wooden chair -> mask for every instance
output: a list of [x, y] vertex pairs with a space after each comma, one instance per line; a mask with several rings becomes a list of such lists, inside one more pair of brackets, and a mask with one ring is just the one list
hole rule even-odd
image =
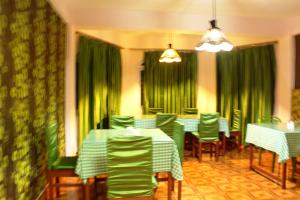
[[132, 128], [134, 125], [134, 117], [132, 116], [113, 115], [110, 120], [110, 128], [115, 129], [121, 129], [126, 128], [131, 126]]
[[[58, 147], [57, 137], [57, 133], [58, 127], [57, 122], [52, 122], [46, 129], [47, 144], [48, 164], [48, 168], [47, 172], [48, 180], [50, 195], [50, 200], [54, 200], [54, 192], [53, 188], [56, 188], [56, 194], [57, 198], [60, 194], [59, 189], [61, 187], [70, 187], [79, 186], [83, 188], [83, 184], [73, 183], [63, 183], [65, 184], [60, 183], [60, 182], [59, 178], [64, 177], [78, 177], [78, 176], [75, 172], [76, 163], [77, 161], [77, 157], [63, 157], [59, 156]], [[55, 181], [55, 183], [52, 182]]]
[[[182, 165], [184, 158], [184, 146], [185, 140], [184, 142], [185, 137], [184, 126], [182, 123], [175, 121], [174, 124], [173, 139], [177, 147], [181, 163]], [[181, 194], [182, 188], [181, 183], [182, 185], [181, 181], [178, 181], [178, 200], [182, 199], [181, 198]]]
[[236, 109], [234, 109], [233, 112], [233, 116], [232, 125], [230, 129], [230, 137], [225, 141], [232, 141], [236, 143], [237, 145], [238, 151], [241, 152], [241, 139], [242, 141], [241, 134], [241, 111]]
[[108, 199], [135, 199], [139, 197], [143, 199], [154, 199], [154, 190], [157, 186], [155, 179], [152, 174], [152, 137], [140, 136], [135, 136], [131, 135], [129, 136], [119, 136], [109, 137], [107, 141], [107, 177], [107, 187], [108, 191], [107, 193]]
[[198, 109], [196, 108], [184, 108], [183, 110], [184, 114], [191, 114], [189, 115], [193, 114], [192, 115], [198, 114]]
[[202, 160], [202, 144], [209, 144], [210, 146], [210, 155], [212, 156], [213, 151], [212, 149], [213, 145], [215, 147], [215, 151], [214, 151], [216, 159], [218, 161], [219, 151], [220, 142], [219, 137], [219, 114], [217, 113], [202, 113], [200, 116], [200, 122], [198, 128], [198, 132], [192, 132], [193, 138], [192, 149], [192, 153], [194, 157], [197, 151], [198, 153], [198, 158], [200, 163]]
[[177, 116], [176, 114], [166, 113], [157, 113], [156, 116], [156, 127], [159, 128], [169, 136], [172, 138], [173, 136], [174, 127], [174, 123], [177, 118]]
[[154, 114], [161, 113], [165, 110], [162, 108], [148, 108], [148, 113], [146, 114]]

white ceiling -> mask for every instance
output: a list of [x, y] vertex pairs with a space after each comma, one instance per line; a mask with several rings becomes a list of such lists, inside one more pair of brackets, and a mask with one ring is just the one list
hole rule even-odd
[[[199, 35], [209, 27], [208, 21], [212, 19], [212, 0], [49, 0], [65, 20], [71, 25], [82, 30], [113, 30], [124, 31], [128, 30], [131, 34], [136, 33], [147, 32], [151, 33], [156, 32], [170, 32], [192, 34]], [[226, 34], [234, 36], [244, 36], [263, 37], [276, 36], [280, 37], [289, 34], [294, 34], [295, 31], [299, 31], [300, 17], [300, 0], [217, 0], [217, 13], [218, 25]]]
[[[70, 13], [71, 11], [81, 12], [86, 12], [87, 15], [89, 11], [108, 9], [111, 10], [124, 10], [147, 11], [171, 12], [204, 15], [211, 15], [212, 9], [212, 0], [49, 0], [62, 9], [67, 11], [71, 15], [76, 13]], [[289, 19], [295, 17], [300, 16], [300, 0], [217, 0], [217, 16], [242, 16], [262, 18], [274, 18]]]

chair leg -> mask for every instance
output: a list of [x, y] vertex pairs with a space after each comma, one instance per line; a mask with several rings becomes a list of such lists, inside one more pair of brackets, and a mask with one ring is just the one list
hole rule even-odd
[[219, 142], [216, 142], [215, 147], [216, 145], [215, 158], [216, 156], [216, 161], [218, 161], [219, 153]]
[[210, 158], [212, 158], [213, 150], [213, 144], [211, 143], [209, 143], [210, 147]]
[[50, 200], [53, 200], [54, 199], [53, 192], [54, 194], [53, 187], [52, 176], [49, 174], [48, 175], [48, 180], [49, 186]]
[[181, 200], [182, 184], [182, 181], [178, 181], [178, 200]]
[[261, 165], [262, 157], [263, 149], [261, 147], [259, 150], [259, 165]]
[[242, 141], [241, 137], [241, 133], [240, 131], [237, 137], [238, 143], [238, 152], [241, 152], [241, 139]]
[[276, 153], [272, 153], [272, 173], [274, 173], [275, 167]]
[[202, 162], [202, 144], [199, 140], [198, 147], [198, 158], [199, 162]]
[[226, 139], [225, 132], [223, 132], [222, 135], [222, 143], [221, 141], [222, 147], [222, 155], [225, 155], [226, 147]]
[[292, 157], [292, 175], [291, 179], [292, 181], [296, 181], [295, 176], [297, 164], [297, 158], [296, 157]]
[[57, 177], [55, 178], [56, 190], [56, 197], [59, 197], [60, 196], [59, 185], [59, 177]]
[[192, 157], [195, 157], [196, 153], [195, 147], [196, 143], [195, 145], [195, 140], [196, 139], [192, 138]]

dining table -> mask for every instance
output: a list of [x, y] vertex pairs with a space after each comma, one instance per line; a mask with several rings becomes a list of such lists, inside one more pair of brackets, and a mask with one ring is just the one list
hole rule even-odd
[[106, 174], [107, 170], [107, 138], [116, 136], [125, 135], [139, 135], [150, 136], [152, 137], [153, 149], [153, 173], [163, 172], [167, 172], [168, 176], [168, 199], [171, 199], [172, 183], [174, 179], [180, 182], [180, 187], [183, 179], [183, 173], [181, 164], [177, 148], [175, 142], [167, 135], [161, 130], [156, 128], [144, 129], [129, 129], [94, 129], [90, 131], [88, 135], [83, 141], [80, 147], [79, 152], [78, 159], [75, 171], [83, 181], [86, 187], [85, 192], [85, 198], [90, 199], [88, 179], [96, 176]]
[[[198, 131], [198, 125], [200, 120], [200, 116], [198, 115], [178, 115], [176, 120], [184, 125], [184, 131], [187, 132], [193, 132]], [[142, 115], [144, 116], [136, 117], [135, 119], [134, 126], [137, 128], [155, 128], [156, 126], [156, 115]], [[228, 122], [226, 118], [220, 117], [219, 120], [219, 132], [224, 132], [226, 137], [230, 137]]]
[[[178, 115], [176, 120], [184, 125], [184, 131], [187, 132], [197, 132], [198, 130], [198, 125], [200, 121], [200, 115]], [[156, 126], [156, 115], [143, 115], [135, 118], [134, 125], [137, 128], [144, 128], [146, 129], [151, 128], [155, 128]], [[220, 135], [222, 139], [222, 150], [220, 155], [224, 155], [226, 150], [226, 138], [230, 138], [230, 133], [227, 119], [223, 117], [219, 117], [219, 129]]]
[[[278, 124], [265, 123], [261, 123], [257, 124], [247, 124], [246, 143], [250, 144], [250, 169], [260, 174], [281, 185], [284, 190], [286, 188], [287, 168], [287, 161], [300, 155], [300, 127], [298, 124], [293, 128], [288, 128], [286, 123], [282, 123]], [[262, 148], [275, 153], [278, 155], [278, 162], [283, 165], [281, 174], [283, 174], [281, 178], [276, 176], [264, 169], [258, 166], [254, 165], [253, 161], [254, 157], [254, 145], [258, 147]], [[294, 177], [294, 169], [293, 171], [292, 178]]]

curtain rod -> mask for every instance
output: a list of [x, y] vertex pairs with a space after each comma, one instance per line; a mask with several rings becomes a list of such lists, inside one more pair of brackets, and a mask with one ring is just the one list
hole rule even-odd
[[[165, 48], [166, 49], [158, 48], [126, 48], [129, 50], [145, 51], [163, 51], [167, 49]], [[182, 49], [175, 49], [176, 51], [183, 52], [196, 52], [196, 50]]]
[[106, 43], [112, 46], [116, 47], [120, 49], [124, 49], [125, 48], [118, 45], [112, 43], [101, 39], [94, 36], [92, 36], [88, 34], [77, 31], [76, 30], [75, 34], [81, 36], [87, 37], [98, 41]]
[[270, 42], [265, 42], [259, 43], [249, 44], [236, 46], [233, 48], [246, 48], [260, 46], [269, 45], [276, 44], [279, 42], [277, 41], [268, 41]]
[[[233, 48], [246, 48], [258, 46], [262, 46], [267, 45], [276, 44], [279, 42], [277, 41], [268, 41], [270, 42], [266, 42], [250, 44], [236, 46]], [[156, 48], [128, 48], [128, 50], [134, 50], [151, 51], [163, 51], [166, 49]], [[195, 50], [184, 49], [176, 49], [176, 51], [187, 52], [199, 52]]]

